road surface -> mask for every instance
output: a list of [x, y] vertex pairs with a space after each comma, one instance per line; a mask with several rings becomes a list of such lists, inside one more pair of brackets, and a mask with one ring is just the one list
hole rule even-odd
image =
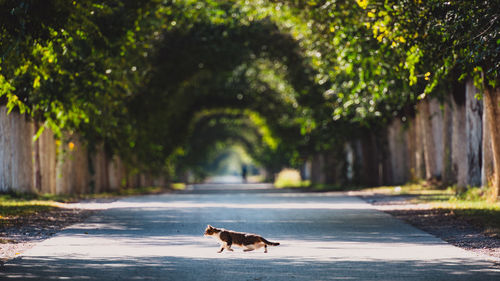
[[[104, 204], [81, 204], [82, 207], [103, 209], [84, 223], [72, 226], [24, 253], [21, 257], [7, 263], [0, 273], [0, 279], [25, 280], [263, 280], [493, 280], [500, 280], [500, 269], [487, 259], [455, 247], [373, 208], [358, 198], [336, 193], [302, 193], [271, 190], [265, 185], [211, 185], [194, 186], [191, 190], [169, 194], [135, 197]], [[281, 246], [271, 247], [266, 255], [263, 251], [243, 252], [239, 247], [233, 252], [217, 253], [219, 245], [214, 239], [202, 235], [207, 224], [233, 230], [257, 233], [272, 241], [280, 242]]]

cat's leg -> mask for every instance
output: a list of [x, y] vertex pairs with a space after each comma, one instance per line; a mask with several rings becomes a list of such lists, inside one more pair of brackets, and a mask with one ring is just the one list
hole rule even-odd
[[224, 249], [227, 248], [227, 243], [225, 242], [224, 241], [221, 245], [221, 247], [219, 251], [217, 252], [219, 253], [223, 252]]
[[229, 239], [226, 243], [226, 249], [229, 251], [235, 251], [231, 248], [232, 244], [232, 239]]
[[219, 251], [217, 252], [220, 253], [225, 249], [227, 249], [229, 251], [234, 251], [231, 247], [232, 244], [228, 243], [229, 242], [225, 242], [221, 244], [221, 247]]
[[264, 253], [267, 253], [267, 245], [265, 243], [264, 247], [265, 251], [264, 249]]

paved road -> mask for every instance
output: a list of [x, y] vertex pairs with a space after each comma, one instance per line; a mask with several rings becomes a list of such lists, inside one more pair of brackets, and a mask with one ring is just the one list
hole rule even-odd
[[[248, 185], [244, 191], [241, 186], [233, 186], [233, 190], [227, 191], [228, 186], [213, 185], [196, 186], [192, 191], [172, 194], [129, 198], [112, 203], [86, 207], [98, 207], [104, 209], [83, 224], [75, 225], [36, 246], [0, 270], [0, 279], [7, 278], [29, 280], [215, 280], [461, 280], [500, 280], [500, 271], [488, 260], [447, 244], [384, 213], [375, 210], [358, 198], [332, 193], [311, 193], [277, 192], [264, 186]], [[238, 248], [233, 252], [216, 253], [218, 245], [213, 239], [201, 236], [207, 224], [235, 230], [258, 233], [271, 241], [279, 241], [283, 245], [269, 248], [267, 255], [263, 251], [243, 252]]]

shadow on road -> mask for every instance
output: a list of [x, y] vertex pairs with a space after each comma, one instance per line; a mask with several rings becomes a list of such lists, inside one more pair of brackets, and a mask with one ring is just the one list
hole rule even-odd
[[[20, 280], [48, 280], [58, 275], [58, 279], [77, 280], [440, 280], [444, 276], [453, 276], [453, 280], [498, 280], [498, 273], [484, 272], [478, 274], [484, 268], [484, 264], [472, 264], [467, 260], [456, 259], [452, 260], [423, 262], [418, 260], [398, 261], [389, 262], [384, 260], [356, 261], [343, 260], [323, 262], [307, 259], [298, 259], [294, 260], [286, 259], [239, 259], [235, 258], [221, 259], [213, 259], [146, 257], [139, 259], [123, 257], [115, 259], [95, 259], [91, 260], [75, 257], [71, 259], [70, 265], [60, 268], [62, 261], [56, 258], [25, 258], [22, 263], [15, 268], [15, 272], [11, 272], [13, 266], [8, 266], [0, 273], [5, 277]], [[395, 269], [390, 271], [383, 270], [388, 267]], [[464, 271], [464, 264], [469, 264]]]
[[[76, 280], [320, 280], [498, 280], [500, 272], [488, 261], [471, 255], [373, 208], [358, 198], [336, 193], [301, 193], [293, 191], [279, 191], [262, 186], [248, 185], [213, 186], [203, 185], [172, 194], [156, 195], [129, 198], [115, 202], [102, 204], [100, 212], [82, 224], [75, 225], [32, 249], [20, 258], [7, 263], [0, 273], [0, 279], [41, 280], [63, 279]], [[217, 254], [218, 242], [202, 236], [207, 224], [243, 232], [257, 233], [272, 241], [281, 242], [280, 246], [270, 248], [268, 255], [258, 251], [246, 253], [237, 248], [234, 252]]]

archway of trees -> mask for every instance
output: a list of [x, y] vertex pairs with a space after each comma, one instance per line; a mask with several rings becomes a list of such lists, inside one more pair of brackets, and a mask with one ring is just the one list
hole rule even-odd
[[[134, 151], [142, 148], [138, 161], [156, 164], [159, 169], [176, 149], [187, 150], [192, 142], [195, 146], [198, 137], [204, 139], [204, 135], [197, 136], [196, 131], [201, 131], [204, 126], [190, 125], [196, 115], [205, 112], [205, 118], [200, 121], [221, 119], [221, 116], [207, 114], [212, 110], [226, 108], [241, 111], [244, 115], [245, 110], [253, 110], [253, 119], [273, 120], [265, 128], [271, 131], [274, 139], [274, 147], [268, 149], [281, 152], [280, 162], [269, 158], [266, 164], [272, 174], [281, 166], [289, 164], [294, 151], [306, 147], [301, 130], [303, 120], [310, 120], [326, 112], [306, 110], [313, 104], [322, 104], [325, 88], [313, 82], [315, 72], [309, 65], [296, 41], [288, 35], [282, 33], [269, 19], [246, 25], [195, 24], [189, 29], [175, 30], [166, 34], [159, 44], [150, 76], [144, 90], [144, 95], [139, 94], [131, 102], [132, 114], [137, 125], [138, 136]], [[242, 122], [238, 130], [225, 130], [220, 127], [212, 137], [241, 139], [245, 130], [241, 125], [249, 126], [248, 122]], [[250, 147], [250, 141], [245, 141], [250, 151], [257, 151], [261, 148]], [[282, 154], [290, 155], [287, 160]], [[234, 118], [242, 118], [234, 114]], [[189, 134], [196, 136], [188, 138]], [[247, 121], [251, 121], [247, 115]]]
[[[493, 172], [488, 174], [497, 193], [500, 185], [500, 138], [498, 101], [499, 97], [499, 8], [497, 1], [397, 1], [357, 0], [355, 5], [350, 1], [176, 1], [172, 0], [52, 1], [41, 4], [34, 0], [0, 2], [0, 102], [8, 110], [27, 115], [36, 121], [37, 137], [49, 128], [61, 142], [76, 134], [91, 148], [104, 144], [108, 154], [117, 155], [136, 170], [155, 174], [171, 172], [183, 161], [187, 166], [189, 151], [205, 152], [208, 146], [197, 146], [197, 138], [209, 137], [198, 128], [207, 123], [223, 124], [231, 119], [235, 127], [231, 129], [218, 128], [221, 139], [246, 144], [248, 131], [257, 139], [263, 139], [262, 127], [269, 131], [275, 144], [274, 148], [263, 140], [261, 149], [271, 149], [273, 160], [264, 165], [296, 165], [303, 159], [317, 158], [324, 162], [357, 143], [358, 150], [368, 151], [380, 146], [376, 155], [365, 154], [364, 162], [375, 159], [373, 167], [366, 166], [366, 177], [373, 178], [369, 171], [375, 171], [381, 179], [388, 142], [385, 130], [392, 124], [418, 131], [430, 124], [425, 117], [420, 120], [418, 116], [431, 112], [428, 105], [437, 99], [444, 109], [456, 110], [462, 105], [449, 97], [461, 96], [456, 91], [466, 79], [474, 80], [478, 90], [476, 98], [484, 98], [485, 121], [490, 133], [487, 146], [491, 146]], [[415, 168], [426, 166], [417, 176], [436, 177], [430, 145], [432, 134], [415, 135], [415, 139], [426, 139], [414, 144], [425, 148], [417, 151]]]
[[287, 162], [283, 159], [279, 157], [278, 144], [276, 138], [271, 135], [268, 127], [256, 113], [252, 112], [239, 112], [239, 110], [231, 110], [227, 109], [214, 112], [207, 112], [197, 117], [193, 127], [191, 128], [185, 148], [179, 152], [176, 158], [176, 175], [186, 175], [185, 172], [191, 172], [196, 179], [202, 179], [208, 175], [212, 175], [217, 172], [220, 167], [220, 162], [226, 157], [236, 155], [241, 165], [257, 165], [264, 168], [272, 174], [275, 167]]

